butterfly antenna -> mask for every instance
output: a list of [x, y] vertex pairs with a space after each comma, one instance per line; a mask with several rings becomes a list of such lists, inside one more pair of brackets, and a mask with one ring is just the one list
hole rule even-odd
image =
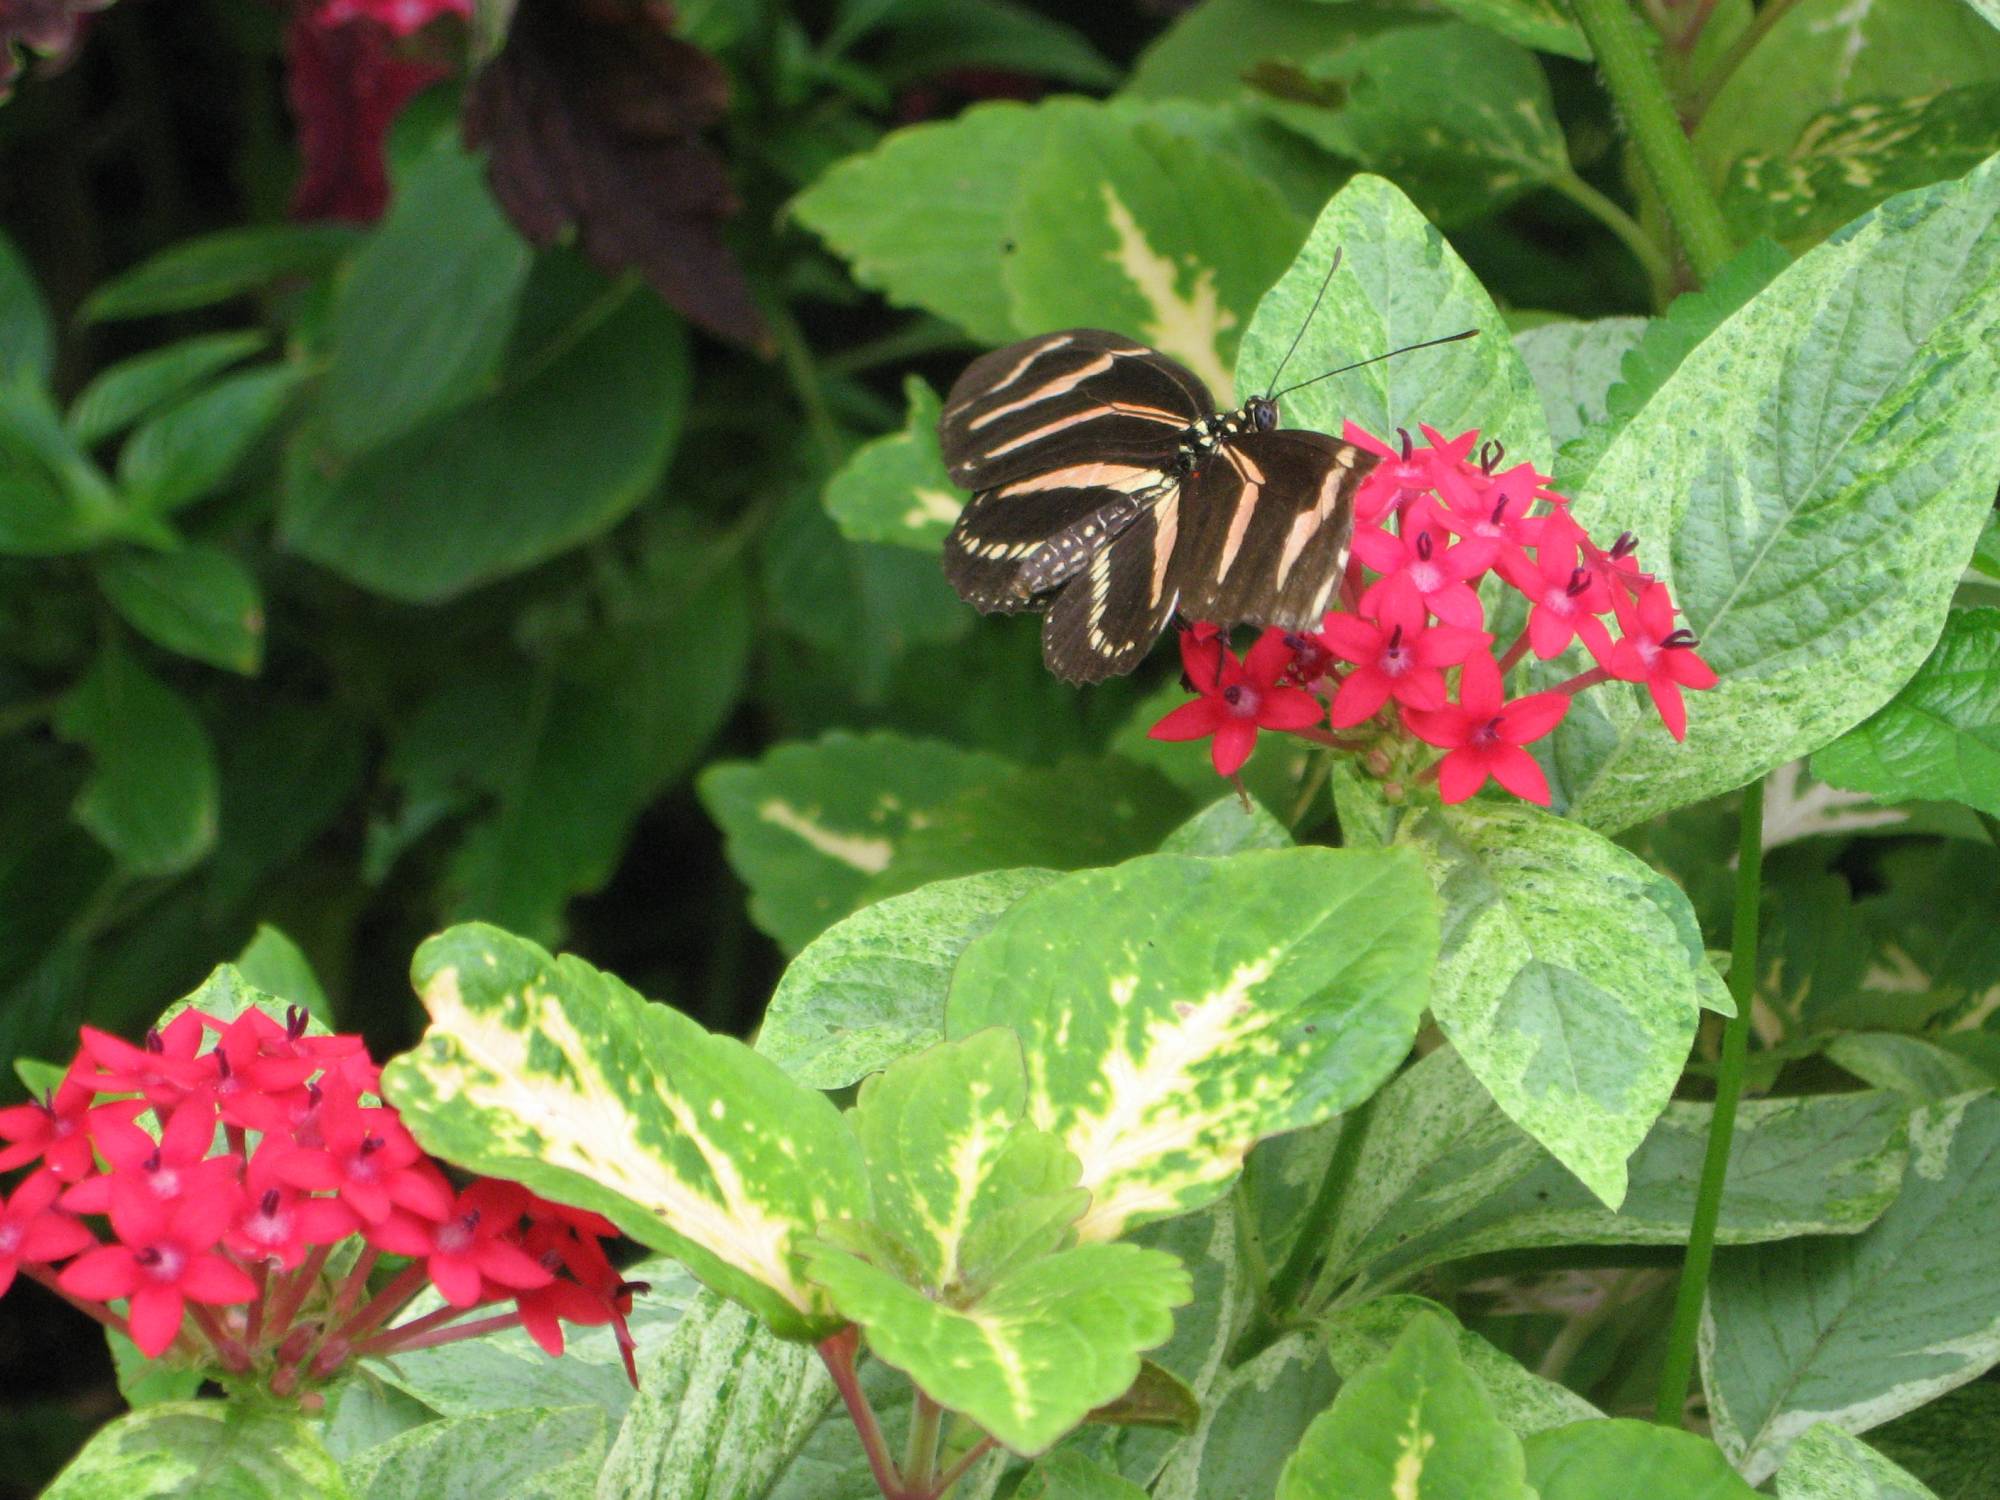
[[1265, 399], [1274, 400], [1327, 378], [1410, 352], [1477, 336], [1481, 330], [1472, 328], [1449, 335], [1408, 345], [1326, 372], [1273, 393]]
[[[1277, 380], [1300, 344], [1304, 334], [1310, 326], [1342, 258], [1342, 248], [1336, 248], [1326, 273], [1306, 317], [1301, 323], [1285, 355], [1271, 377], [1270, 386], [1275, 387]], [[1272, 398], [1267, 390], [1267, 400]]]

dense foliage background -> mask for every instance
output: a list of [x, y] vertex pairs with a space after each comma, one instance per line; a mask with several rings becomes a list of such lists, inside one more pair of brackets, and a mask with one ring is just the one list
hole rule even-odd
[[[47, 1], [58, 40], [0, 8], [0, 35], [60, 53], [61, 70], [30, 59], [0, 120], [0, 1057], [67, 1057], [79, 1022], [130, 1035], [231, 956], [276, 994], [323, 986], [340, 1021], [387, 1056], [417, 1035], [409, 955], [427, 933], [472, 917], [577, 953], [720, 1032], [753, 1033], [786, 958], [854, 907], [950, 875], [1020, 866], [1083, 869], [1146, 851], [1221, 793], [1198, 748], [1149, 745], [1144, 729], [1181, 696], [1170, 650], [1129, 679], [1078, 692], [1044, 673], [1032, 621], [980, 619], [951, 595], [934, 554], [956, 499], [931, 485], [936, 396], [976, 350], [1070, 322], [1133, 329], [1227, 388], [1238, 341], [1325, 202], [1361, 169], [1386, 176], [1441, 228], [1522, 339], [1555, 443], [1631, 414], [1691, 345], [1802, 252], [1892, 194], [1962, 175], [2000, 148], [2000, 29], [1963, 0], [1651, 0], [1656, 49], [1740, 257], [1629, 360], [1626, 352], [1695, 280], [1564, 8], [1537, 0], [1201, 0], [1074, 6], [995, 0], [694, 0], [672, 25], [590, 0], [524, 0], [496, 60], [497, 13], [365, 5], [290, 12], [251, 0]], [[1923, 1097], [2000, 1078], [2000, 782], [1991, 524], [1937, 651], [1891, 710], [1770, 783], [1752, 1085], [1792, 1096], [1881, 1087]], [[1535, 1369], [1614, 1414], [1650, 1410], [1679, 1252], [1658, 1233], [1607, 1251], [1600, 1226], [1567, 1251], [1438, 1249], [1411, 1281]], [[90, 1326], [30, 1287], [0, 1303], [0, 1490], [28, 1495], [121, 1400]], [[1995, 1384], [1981, 1379], [1883, 1430], [1879, 1445], [1948, 1496], [2000, 1486]], [[1620, 840], [1684, 887], [1708, 948], [1729, 946], [1734, 792], [1632, 826]], [[1302, 751], [1267, 744], [1247, 784], [1297, 840], [1334, 841], [1341, 818]], [[1877, 682], [1832, 685], [1824, 744], [1903, 688], [1907, 665]], [[1138, 264], [1104, 241], [1107, 183], [1142, 225]], [[1716, 1038], [1705, 1029], [1678, 1095], [1707, 1098]], [[1971, 452], [1923, 459], [1960, 478], [1992, 467]]]

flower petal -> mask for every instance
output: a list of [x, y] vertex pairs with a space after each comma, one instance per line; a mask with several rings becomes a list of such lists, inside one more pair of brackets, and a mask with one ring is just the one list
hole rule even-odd
[[1568, 695], [1558, 692], [1546, 692], [1525, 697], [1507, 705], [1499, 716], [1501, 720], [1500, 733], [1504, 739], [1518, 745], [1538, 739], [1550, 732], [1563, 720], [1572, 702]]
[[1256, 717], [1259, 728], [1286, 731], [1310, 727], [1321, 721], [1326, 710], [1318, 699], [1303, 689], [1284, 687], [1266, 689]]
[[1226, 777], [1234, 775], [1248, 758], [1256, 742], [1257, 726], [1249, 720], [1229, 716], [1215, 729], [1211, 752], [1212, 762], [1218, 774]]
[[1529, 802], [1546, 807], [1551, 801], [1550, 790], [1544, 773], [1532, 755], [1517, 746], [1499, 744], [1488, 752], [1487, 765], [1492, 775], [1503, 787]]
[[131, 1339], [148, 1358], [157, 1358], [172, 1344], [182, 1325], [185, 1303], [182, 1293], [173, 1287], [154, 1284], [140, 1288], [132, 1294], [127, 1322]]
[[1438, 783], [1442, 800], [1447, 805], [1459, 803], [1469, 799], [1483, 786], [1488, 776], [1486, 758], [1482, 753], [1469, 748], [1461, 748], [1450, 752], [1439, 765]]
[[1390, 696], [1390, 681], [1384, 673], [1372, 667], [1360, 667], [1348, 675], [1342, 682], [1333, 700], [1330, 721], [1333, 728], [1348, 728], [1360, 724], [1378, 712]]
[[1224, 716], [1218, 702], [1206, 697], [1199, 697], [1183, 704], [1168, 713], [1148, 731], [1148, 737], [1155, 740], [1175, 742], [1201, 739], [1213, 734]]

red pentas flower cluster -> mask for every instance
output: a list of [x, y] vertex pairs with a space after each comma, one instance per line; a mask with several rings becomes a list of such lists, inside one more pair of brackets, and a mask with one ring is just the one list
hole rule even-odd
[[[1434, 778], [1444, 803], [1464, 802], [1491, 780], [1531, 803], [1549, 804], [1549, 783], [1526, 746], [1556, 729], [1577, 692], [1610, 679], [1644, 684], [1674, 739], [1685, 737], [1686, 712], [1681, 689], [1713, 687], [1717, 675], [1696, 653], [1693, 633], [1674, 625], [1675, 610], [1666, 585], [1640, 570], [1629, 534], [1605, 550], [1593, 541], [1530, 463], [1501, 468], [1498, 444], [1487, 444], [1475, 459], [1476, 430], [1448, 440], [1427, 426], [1422, 447], [1404, 435], [1396, 450], [1349, 422], [1342, 436], [1380, 458], [1356, 494], [1352, 553], [1337, 608], [1309, 635], [1268, 629], [1239, 661], [1213, 625], [1198, 622], [1181, 634], [1182, 667], [1194, 699], [1166, 714], [1149, 733], [1160, 740], [1210, 739], [1217, 773], [1233, 776], [1248, 757], [1260, 730], [1277, 730], [1357, 753], [1393, 790]], [[1525, 655], [1554, 659], [1579, 641], [1597, 664], [1546, 691], [1508, 699], [1504, 677]], [[1528, 607], [1524, 625], [1513, 640], [1497, 650], [1477, 588], [1490, 575], [1520, 594]]]
[[[519, 1324], [552, 1356], [564, 1352], [563, 1324], [611, 1324], [636, 1385], [627, 1316], [641, 1283], [625, 1283], [602, 1247], [617, 1229], [597, 1214], [544, 1201], [516, 1183], [483, 1178], [457, 1190], [380, 1097], [377, 1071], [358, 1036], [307, 1034], [305, 1013], [291, 1009], [283, 1023], [253, 1007], [229, 1021], [190, 1008], [136, 1046], [90, 1027], [60, 1083], [39, 1100], [0, 1111], [0, 1172], [27, 1171], [0, 1203], [0, 1293], [27, 1275], [105, 1324], [127, 1333], [145, 1355], [255, 1379], [280, 1396], [308, 1390], [353, 1358], [419, 1349]], [[398, 1324], [392, 1321], [428, 1283], [446, 1305]], [[380, 1263], [384, 1254], [408, 1260], [397, 1270]]]

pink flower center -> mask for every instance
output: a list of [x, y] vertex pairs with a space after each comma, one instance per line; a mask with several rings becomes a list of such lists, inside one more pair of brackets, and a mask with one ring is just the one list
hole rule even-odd
[[170, 1241], [145, 1247], [136, 1252], [134, 1258], [150, 1277], [163, 1284], [171, 1285], [179, 1282], [187, 1267], [189, 1258], [184, 1248]]
[[1541, 601], [1543, 607], [1565, 619], [1572, 617], [1576, 612], [1576, 597], [1565, 588], [1553, 588], [1546, 591]]
[[1240, 718], [1254, 719], [1261, 705], [1261, 692], [1246, 684], [1231, 684], [1221, 695], [1233, 714]]
[[24, 1228], [20, 1224], [12, 1222], [0, 1222], [0, 1260], [11, 1259], [17, 1251], [24, 1236]]
[[1443, 587], [1447, 581], [1438, 567], [1427, 560], [1420, 560], [1409, 567], [1409, 575], [1412, 582], [1420, 593], [1427, 595], [1437, 591]]
[[1469, 737], [1469, 744], [1474, 747], [1486, 748], [1500, 742], [1501, 717], [1496, 715], [1484, 724], [1474, 729]]

